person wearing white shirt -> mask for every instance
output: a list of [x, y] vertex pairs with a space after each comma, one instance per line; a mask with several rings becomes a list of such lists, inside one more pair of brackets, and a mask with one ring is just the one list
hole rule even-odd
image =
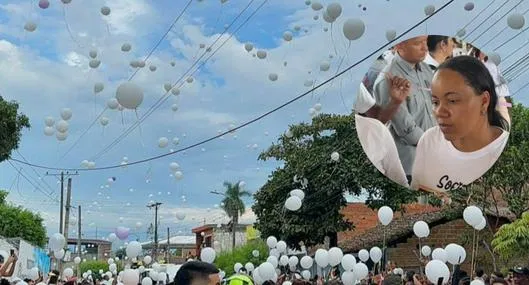
[[427, 40], [428, 52], [424, 61], [431, 69], [435, 71], [439, 65], [445, 61], [445, 60], [453, 55], [454, 46], [454, 42], [453, 38], [447, 36], [433, 35], [428, 35]]
[[412, 173], [412, 188], [432, 192], [439, 194], [455, 190], [471, 183], [482, 176], [497, 160], [505, 147], [509, 135], [507, 122], [495, 108], [498, 100], [494, 82], [490, 73], [484, 64], [476, 58], [469, 56], [459, 56], [448, 60], [439, 66], [432, 82], [432, 97], [434, 112], [438, 125], [426, 131], [420, 139], [417, 147], [415, 160]]
[[[393, 181], [405, 187], [409, 187], [408, 181], [400, 160], [396, 146], [390, 131], [384, 123], [391, 119], [391, 111], [395, 112], [399, 108], [393, 108], [389, 111], [377, 106], [374, 98], [368, 91], [364, 84], [361, 82], [354, 106], [355, 112], [355, 124], [358, 136], [363, 149], [369, 159], [380, 172]], [[394, 78], [390, 84], [394, 85], [394, 104], [398, 106], [404, 99], [409, 92], [409, 82], [403, 79], [398, 78]], [[388, 113], [385, 115], [379, 116], [382, 113]]]

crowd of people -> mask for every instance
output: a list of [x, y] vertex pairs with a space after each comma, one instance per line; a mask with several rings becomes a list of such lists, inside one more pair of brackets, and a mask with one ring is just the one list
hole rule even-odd
[[412, 38], [397, 44], [378, 58], [365, 76], [360, 86], [354, 107], [357, 132], [364, 151], [376, 167], [389, 178], [401, 185], [442, 195], [447, 192], [471, 183], [483, 175], [496, 161], [503, 151], [509, 137], [510, 121], [508, 106], [509, 90], [498, 66], [480, 50], [470, 45], [465, 45], [448, 36], [429, 35]]

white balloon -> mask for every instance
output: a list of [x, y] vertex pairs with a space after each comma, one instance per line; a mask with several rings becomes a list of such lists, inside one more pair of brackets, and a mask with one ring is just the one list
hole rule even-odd
[[81, 262], [81, 258], [79, 257], [75, 257], [74, 260], [75, 265], [76, 264], [80, 264]]
[[378, 247], [373, 247], [372, 249], [371, 247], [369, 254], [371, 259], [374, 263], [378, 263], [381, 260], [382, 256], [382, 250]]
[[431, 252], [432, 252], [430, 247], [425, 245], [425, 246], [422, 247], [421, 251], [422, 255], [426, 257], [430, 256]]
[[114, 242], [118, 240], [116, 239], [118, 239], [116, 234], [114, 233], [110, 233], [108, 238], [110, 242]]
[[320, 71], [328, 71], [330, 68], [330, 63], [327, 61], [322, 61], [320, 64]]
[[58, 132], [60, 131], [56, 132], [56, 137], [58, 141], [62, 141], [66, 140], [68, 136], [68, 132]]
[[295, 196], [291, 196], [290, 198], [289, 196], [285, 202], [285, 206], [288, 210], [292, 211], [296, 211], [300, 209], [302, 205], [302, 201], [299, 197]]
[[501, 62], [501, 57], [498, 53], [494, 52], [490, 52], [492, 53], [488, 53], [487, 55], [490, 61], [494, 63], [495, 65], [499, 65]]
[[201, 261], [209, 263], [213, 263], [214, 259], [215, 261], [216, 253], [214, 249], [210, 247], [205, 247], [207, 248], [203, 248], [201, 251], [200, 257]]
[[169, 142], [168, 138], [164, 137], [160, 137], [158, 141], [158, 145], [160, 148], [164, 148], [168, 146]]
[[470, 285], [485, 285], [485, 283], [481, 280], [477, 279], [472, 281], [471, 280]]
[[328, 5], [326, 10], [326, 14], [330, 17], [335, 20], [340, 17], [340, 16], [342, 13], [342, 8], [340, 4], [336, 2], [335, 2]]
[[341, 278], [344, 285], [352, 285], [355, 283], [356, 279], [355, 274], [351, 271], [345, 271], [344, 273], [343, 271]]
[[155, 72], [157, 69], [158, 68], [154, 65], [150, 65], [149, 68], [149, 69], [151, 72]]
[[293, 39], [293, 35], [290, 31], [286, 31], [285, 33], [284, 31], [283, 38], [284, 40], [288, 42], [289, 42]]
[[269, 248], [275, 248], [277, 244], [278, 241], [277, 240], [274, 236], [269, 236], [266, 241], [267, 244]]
[[56, 130], [62, 133], [66, 133], [69, 129], [69, 125], [67, 121], [63, 120], [61, 120], [57, 122], [56, 126]]
[[323, 249], [318, 249], [315, 254], [315, 258], [316, 262], [320, 267], [324, 268], [328, 265], [329, 265], [329, 252]]
[[104, 84], [102, 83], [95, 83], [94, 86], [94, 93], [96, 94], [102, 92], [104, 89]]
[[385, 35], [387, 40], [390, 41], [394, 40], [395, 39], [397, 34], [396, 35], [396, 30], [392, 29], [388, 30], [387, 30]]
[[194, 78], [190, 76], [190, 78], [189, 76], [186, 80], [187, 83], [193, 83], [194, 79]]
[[54, 128], [50, 126], [46, 126], [44, 129], [44, 133], [46, 136], [50, 136], [54, 135], [55, 131], [55, 129]]
[[523, 27], [525, 24], [525, 19], [523, 14], [519, 13], [512, 13], [507, 19], [507, 23], [510, 28], [518, 30], [519, 29], [523, 28]]
[[370, 254], [369, 256], [369, 251], [365, 250], [367, 249], [364, 249], [360, 250], [358, 254], [359, 258], [362, 262], [367, 262], [369, 260]]
[[[274, 266], [274, 268], [277, 268], [279, 263], [278, 257], [276, 255], [270, 254], [266, 261], [267, 262], [268, 262]], [[274, 250], [277, 252], [277, 250], [273, 249]], [[277, 254], [279, 254], [278, 252]]]
[[48, 115], [45, 119], [45, 126], [49, 127], [53, 127], [55, 123], [55, 121], [53, 117], [49, 116]]
[[176, 180], [181, 180], [183, 177], [183, 173], [180, 171], [176, 171], [174, 174], [174, 176]]
[[89, 161], [88, 164], [88, 168], [91, 169], [95, 168], [95, 164], [96, 166], [95, 162], [91, 161]]
[[142, 248], [142, 247], [140, 243], [136, 241], [133, 241], [129, 243], [126, 248], [126, 255], [130, 258], [134, 258], [141, 254]]
[[287, 262], [290, 267], [296, 267], [298, 265], [299, 261], [298, 257], [296, 256], [290, 256], [292, 257], [288, 258], [288, 262]]
[[341, 249], [337, 247], [334, 247], [330, 249], [329, 248], [328, 255], [329, 264], [334, 267], [341, 263], [343, 257], [343, 253]]
[[305, 195], [305, 194], [302, 190], [298, 189], [296, 189], [292, 190], [290, 193], [289, 192], [290, 196], [295, 196], [302, 200], [304, 199]]
[[73, 269], [71, 268], [66, 268], [63, 272], [63, 274], [64, 278], [68, 279], [72, 277], [74, 274]]
[[359, 38], [364, 34], [365, 30], [365, 25], [363, 21], [359, 19], [349, 19], [344, 23], [343, 27], [343, 31], [344, 35], [347, 39], [351, 41], [355, 40]]
[[172, 89], [172, 84], [170, 83], [165, 83], [164, 85], [164, 89], [167, 93], [168, 92]]
[[71, 0], [61, 0], [63, 4], [67, 4], [71, 3]]
[[180, 94], [180, 90], [179, 89], [175, 87], [175, 89], [174, 87], [171, 91], [174, 96], [178, 96]]
[[434, 284], [438, 284], [440, 278], [443, 278], [442, 284], [444, 284], [448, 283], [450, 275], [450, 271], [445, 263], [439, 260], [432, 260], [426, 265], [425, 272], [428, 279], [428, 280]]
[[464, 5], [464, 9], [467, 11], [470, 11], [474, 9], [474, 4], [473, 2], [469, 2]]
[[423, 221], [418, 221], [414, 224], [413, 229], [414, 233], [417, 237], [422, 238], [427, 238], [430, 232], [429, 227], [427, 223]]
[[323, 7], [324, 6], [320, 3], [316, 1], [314, 1], [313, 3], [312, 1], [311, 7], [314, 11], [318, 11], [322, 9]]
[[67, 120], [71, 119], [72, 115], [72, 110], [69, 108], [63, 108], [61, 111], [61, 118], [66, 121], [69, 121]]
[[139, 60], [138, 63], [138, 67], [140, 68], [144, 68], [146, 64], [147, 63], [143, 60]]
[[265, 280], [269, 280], [273, 279], [276, 274], [275, 269], [275, 268], [272, 264], [268, 262], [265, 262], [259, 266], [259, 269], [258, 267], [260, 277], [261, 277]]
[[89, 67], [93, 69], [95, 69], [99, 67], [101, 63], [101, 61], [97, 59], [93, 59], [89, 61]]
[[59, 249], [61, 250], [54, 250], [54, 256], [55, 258], [60, 260], [61, 259], [64, 257], [65, 253], [64, 249]]
[[169, 166], [172, 171], [176, 171], [180, 168], [179, 164], [175, 162], [171, 162]]
[[94, 49], [92, 50], [90, 50], [89, 53], [89, 57], [93, 59], [95, 59], [98, 55], [98, 51]]
[[[340, 158], [340, 156], [338, 152], [335, 152], [331, 153], [331, 160], [335, 162], [338, 162]], [[316, 110], [315, 107], [314, 110]]]
[[123, 43], [125, 44], [122, 44], [121, 49], [121, 51], [125, 52], [129, 52], [132, 48], [131, 44], [127, 43]]
[[263, 50], [258, 50], [256, 53], [256, 54], [259, 59], [263, 59], [267, 57], [267, 52]]
[[260, 252], [258, 250], [254, 250], [253, 249], [252, 254], [254, 257], [259, 257], [260, 256]]
[[249, 262], [244, 265], [246, 266], [244, 266], [248, 273], [249, 272], [253, 272], [255, 268], [253, 264], [254, 263]]
[[[103, 6], [100, 11], [102, 15], [106, 16], [110, 15], [111, 11], [111, 9], [109, 7], [105, 6]], [[134, 285], [137, 285], [137, 281], [136, 284]], [[125, 285], [127, 285], [126, 283]]]
[[428, 16], [432, 15], [435, 11], [435, 6], [433, 5], [427, 5], [426, 7], [425, 5], [424, 12], [426, 16]]
[[35, 31], [37, 27], [36, 23], [32, 22], [33, 21], [29, 21], [24, 25], [24, 29], [29, 32], [33, 32]]
[[121, 106], [128, 109], [136, 109], [143, 101], [144, 96], [143, 92], [141, 88], [135, 84], [130, 82], [123, 82], [117, 89], [116, 94], [116, 98]]
[[110, 120], [106, 117], [101, 117], [100, 122], [101, 125], [104, 126], [108, 125], [109, 121]]
[[311, 274], [309, 270], [305, 270], [301, 272], [302, 277], [306, 280], [310, 280], [311, 276]]
[[445, 251], [447, 255], [447, 260], [450, 264], [454, 265], [458, 265], [463, 263], [466, 257], [466, 253], [465, 249], [461, 246], [457, 244], [451, 243], [453, 244], [449, 244], [445, 247]]
[[140, 279], [139, 273], [137, 270], [131, 269], [125, 269], [122, 273], [121, 281], [122, 281], [124, 285], [137, 285], [139, 282], [139, 277]]
[[286, 242], [282, 241], [279, 241], [276, 246], [276, 250], [277, 249], [279, 253], [286, 253], [287, 246]]
[[354, 266], [356, 263], [356, 259], [353, 255], [349, 254], [345, 254], [342, 259], [341, 264], [343, 268], [347, 271], [349, 271], [353, 270]]
[[247, 52], [251, 52], [249, 51], [253, 50], [253, 44], [249, 43], [246, 43], [244, 46], [244, 47]]
[[109, 99], [108, 99], [107, 103], [107, 107], [112, 110], [114, 110], [118, 108], [120, 104], [116, 98], [111, 98]]
[[390, 224], [393, 218], [393, 211], [390, 207], [384, 206], [378, 210], [378, 218], [382, 225], [386, 226]]
[[470, 225], [471, 226], [475, 226], [479, 225], [482, 221], [483, 214], [482, 213], [481, 209], [475, 206], [470, 206], [466, 207], [463, 213], [463, 217], [466, 223]]
[[303, 269], [308, 269], [312, 268], [313, 264], [313, 260], [312, 257], [308, 256], [303, 256], [300, 261], [300, 264]]
[[357, 280], [361, 280], [367, 277], [369, 270], [368, 272], [368, 268], [364, 263], [360, 262], [356, 264], [355, 263], [353, 270], [354, 273]]
[[278, 79], [278, 75], [275, 73], [270, 73], [268, 77], [270, 81], [277, 81]]
[[437, 248], [433, 250], [432, 255], [432, 259], [434, 260], [438, 260], [443, 262], [444, 263], [448, 262], [447, 261], [447, 254], [445, 250], [441, 248]]
[[171, 108], [173, 112], [176, 112], [178, 110], [178, 106], [176, 103], [172, 105]]
[[153, 285], [152, 279], [148, 277], [144, 277], [141, 282], [141, 285]]

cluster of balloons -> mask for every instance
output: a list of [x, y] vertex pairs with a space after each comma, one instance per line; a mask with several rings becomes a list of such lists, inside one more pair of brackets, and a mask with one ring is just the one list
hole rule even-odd
[[47, 116], [44, 121], [45, 121], [44, 135], [51, 136], [55, 134], [58, 141], [63, 141], [67, 139], [68, 135], [69, 125], [68, 121], [72, 118], [73, 113], [70, 108], [63, 108], [60, 113], [61, 119], [55, 123], [55, 119], [51, 116]]
[[291, 211], [296, 211], [300, 209], [302, 205], [302, 202], [305, 196], [305, 193], [300, 189], [295, 189], [291, 191], [290, 191], [289, 195], [291, 195], [286, 199], [285, 204], [285, 208]]
[[466, 223], [471, 226], [476, 230], [480, 231], [484, 229], [486, 227], [487, 223], [486, 219], [483, 214], [480, 208], [479, 208], [475, 206], [470, 206], [466, 207], [463, 213], [463, 217]]

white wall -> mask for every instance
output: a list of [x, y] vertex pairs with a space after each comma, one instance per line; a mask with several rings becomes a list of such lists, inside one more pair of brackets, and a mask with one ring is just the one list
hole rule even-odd
[[[216, 241], [220, 243], [219, 247], [214, 249], [220, 252], [225, 251], [231, 251], [232, 247], [232, 236], [231, 232], [227, 232], [220, 230], [215, 230], [213, 235], [213, 239], [214, 243]], [[239, 231], [237, 232], [236, 233], [236, 246], [240, 246], [246, 244], [247, 240], [246, 239], [246, 232], [244, 231]]]

